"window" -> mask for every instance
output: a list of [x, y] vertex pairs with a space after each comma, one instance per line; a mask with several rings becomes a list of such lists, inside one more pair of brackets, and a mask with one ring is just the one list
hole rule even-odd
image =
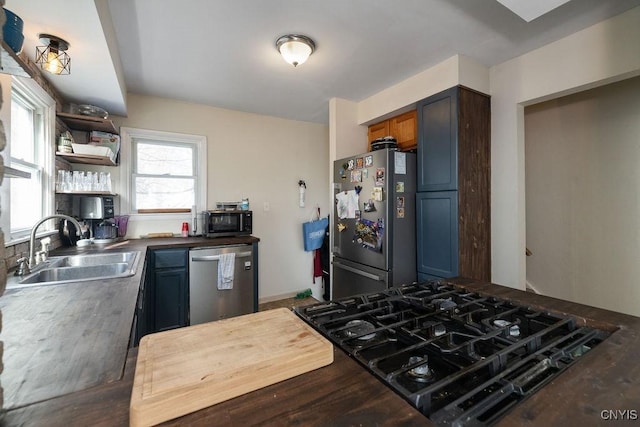
[[[121, 128], [123, 169], [123, 182], [127, 189], [129, 212], [142, 214], [151, 213], [166, 213], [189, 212], [194, 205], [204, 207], [206, 203], [206, 137], [128, 128]], [[128, 204], [124, 200], [123, 207]]]
[[35, 223], [45, 215], [52, 213], [53, 199], [52, 173], [53, 169], [53, 144], [55, 103], [32, 79], [13, 78], [11, 88], [11, 104], [10, 135], [8, 147], [5, 151], [5, 158], [9, 166], [18, 170], [30, 173], [31, 179], [13, 178], [4, 180], [2, 186], [2, 198], [8, 202], [1, 214], [0, 221], [3, 229], [10, 230], [10, 242], [26, 237]]

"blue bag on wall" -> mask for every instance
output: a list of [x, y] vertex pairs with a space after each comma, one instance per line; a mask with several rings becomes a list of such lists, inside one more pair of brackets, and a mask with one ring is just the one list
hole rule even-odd
[[317, 220], [303, 223], [303, 228], [304, 250], [307, 251], [312, 251], [318, 249], [322, 246], [323, 241], [328, 225], [328, 218], [324, 218]]

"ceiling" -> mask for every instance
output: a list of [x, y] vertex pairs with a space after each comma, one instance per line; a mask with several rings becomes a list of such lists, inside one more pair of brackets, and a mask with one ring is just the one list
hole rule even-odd
[[[38, 33], [51, 33], [70, 42], [71, 76], [47, 76], [51, 83], [70, 101], [97, 105], [116, 115], [126, 115], [126, 92], [164, 97], [236, 110], [311, 122], [328, 123], [328, 99], [335, 97], [359, 101], [422, 71], [456, 54], [465, 55], [487, 66], [495, 65], [544, 45], [639, 5], [640, 0], [595, 0], [549, 1], [560, 5], [529, 23], [496, 0], [269, 0], [192, 0], [186, 1], [152, 0], [6, 0], [6, 7], [23, 18], [25, 38], [24, 50], [33, 60]], [[285, 62], [276, 51], [275, 39], [287, 33], [304, 34], [314, 39], [317, 49], [307, 62], [295, 68]]]

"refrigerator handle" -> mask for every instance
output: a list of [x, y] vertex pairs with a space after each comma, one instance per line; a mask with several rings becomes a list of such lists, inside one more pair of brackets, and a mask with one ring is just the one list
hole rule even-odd
[[333, 261], [333, 265], [336, 267], [346, 270], [355, 274], [377, 281], [382, 281], [384, 280], [380, 277], [376, 275], [345, 265], [337, 261]]

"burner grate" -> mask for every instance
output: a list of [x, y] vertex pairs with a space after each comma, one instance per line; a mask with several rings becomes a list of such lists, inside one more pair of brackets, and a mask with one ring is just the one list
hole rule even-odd
[[438, 425], [491, 425], [512, 407], [538, 390], [608, 336], [607, 332], [587, 327], [577, 328], [574, 319], [515, 304], [510, 301], [478, 294], [442, 281], [408, 285], [373, 294], [356, 296], [336, 301], [295, 308], [298, 315], [364, 366]]

